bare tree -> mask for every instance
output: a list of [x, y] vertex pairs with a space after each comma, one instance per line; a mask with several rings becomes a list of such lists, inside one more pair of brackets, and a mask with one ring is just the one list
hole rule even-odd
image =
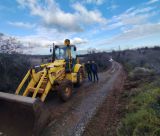
[[89, 48], [87, 51], [88, 54], [93, 54], [97, 52], [98, 51], [94, 48]]
[[4, 36], [4, 34], [0, 33], [0, 53], [14, 54], [15, 53], [22, 53], [22, 50], [23, 46], [16, 38]]

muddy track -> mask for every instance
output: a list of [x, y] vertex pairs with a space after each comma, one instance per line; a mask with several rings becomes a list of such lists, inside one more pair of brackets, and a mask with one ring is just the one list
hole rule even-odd
[[[99, 74], [100, 81], [97, 83], [90, 82], [86, 79], [82, 85], [82, 86], [78, 88], [74, 88], [73, 93], [74, 91], [73, 96], [70, 100], [65, 103], [61, 101], [58, 97], [56, 93], [51, 93], [47, 97], [47, 101], [43, 104], [45, 108], [41, 108], [42, 111], [49, 111], [46, 113], [50, 113], [50, 115], [49, 122], [47, 117], [46, 117], [48, 122], [48, 123], [44, 129], [37, 130], [40, 131], [40, 136], [78, 136], [82, 135], [86, 127], [86, 126], [90, 120], [96, 113], [101, 104], [103, 103], [107, 96], [108, 92], [116, 89], [121, 87], [123, 84], [123, 69], [121, 65], [116, 62], [113, 62], [112, 65], [108, 71]], [[11, 136], [31, 136], [33, 131], [33, 126], [29, 123], [32, 121], [36, 120], [28, 115], [24, 116], [24, 120], [21, 120], [22, 114], [23, 116], [24, 109], [16, 116], [14, 117], [11, 113], [8, 119], [5, 113], [1, 112], [3, 116], [1, 116], [0, 121], [0, 135]], [[48, 114], [42, 114], [45, 115], [40, 121], [43, 125], [44, 121], [44, 117]], [[5, 122], [8, 121], [8, 125], [4, 127], [3, 123], [7, 123]], [[35, 115], [39, 115], [40, 110], [35, 110], [39, 112], [37, 114], [35, 111]], [[10, 120], [14, 119], [15, 118], [15, 122]], [[6, 109], [11, 111], [11, 108]], [[17, 116], [18, 116], [18, 120], [16, 120]], [[13, 110], [15, 113], [17, 110], [16, 111]], [[5, 117], [7, 118], [2, 118]], [[19, 124], [17, 123], [20, 122]]]
[[82, 135], [84, 131], [86, 126], [90, 120], [96, 113], [96, 112], [100, 106], [104, 101], [109, 91], [114, 90], [120, 88], [123, 84], [123, 79], [124, 81], [123, 74], [123, 69], [121, 65], [114, 61], [111, 67], [107, 72], [101, 73], [99, 74], [100, 80], [98, 83], [93, 83], [86, 80], [83, 85], [79, 88], [75, 88], [73, 96], [69, 102], [63, 103], [55, 96], [51, 96], [53, 97], [51, 98], [55, 100], [49, 100], [46, 104], [48, 108], [48, 109], [51, 113], [50, 123], [48, 125], [43, 131], [41, 135], [42, 136], [54, 136], [52, 135], [59, 136], [78, 136]]

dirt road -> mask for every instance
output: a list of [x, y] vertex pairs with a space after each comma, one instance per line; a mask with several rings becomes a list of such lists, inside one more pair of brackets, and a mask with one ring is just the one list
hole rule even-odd
[[101, 73], [99, 74], [100, 80], [98, 83], [93, 83], [86, 80], [84, 84], [79, 88], [74, 89], [74, 95], [71, 100], [66, 103], [63, 103], [58, 100], [55, 95], [55, 100], [50, 101], [50, 99], [47, 103], [47, 107], [51, 113], [51, 120], [47, 127], [46, 127], [41, 135], [44, 136], [54, 136], [52, 135], [59, 136], [78, 136], [82, 135], [84, 131], [86, 126], [90, 120], [95, 114], [100, 105], [103, 103], [109, 91], [114, 90], [119, 88], [123, 85], [123, 81], [124, 79], [122, 74], [123, 72], [121, 65], [116, 62], [113, 62], [112, 66], [107, 72]]
[[[102, 104], [105, 100], [109, 92], [113, 90], [121, 88], [123, 85], [124, 78], [123, 73], [123, 69], [121, 65], [116, 62], [113, 62], [111, 68], [107, 71], [99, 74], [99, 77], [100, 81], [95, 83], [91, 82], [90, 82], [86, 79], [82, 85], [82, 86], [78, 88], [74, 88], [74, 91], [73, 96], [69, 101], [65, 103], [59, 100], [58, 96], [54, 93], [49, 95], [47, 98], [47, 100], [44, 104], [44, 105], [46, 109], [51, 115], [47, 125], [44, 129], [40, 130], [41, 132], [40, 136], [78, 136], [82, 135], [87, 125], [91, 119], [96, 113], [98, 109]], [[10, 124], [11, 127], [7, 127], [3, 128], [5, 126], [1, 123], [1, 128], [6, 131], [0, 131], [0, 136], [2, 132], [4, 136], [31, 136], [32, 130], [32, 126], [26, 123], [31, 120], [31, 118], [28, 120], [23, 120], [25, 121], [20, 120], [20, 119], [15, 122], [8, 123]], [[14, 126], [19, 126], [20, 125], [21, 130], [19, 131], [14, 129]], [[2, 117], [1, 122], [6, 122]], [[18, 125], [17, 125], [18, 121], [23, 122]], [[20, 118], [22, 114], [18, 114]], [[14, 116], [10, 116], [11, 119]], [[16, 125], [11, 125], [12, 124], [10, 123], [14, 124]], [[9, 121], [11, 120], [7, 118]]]

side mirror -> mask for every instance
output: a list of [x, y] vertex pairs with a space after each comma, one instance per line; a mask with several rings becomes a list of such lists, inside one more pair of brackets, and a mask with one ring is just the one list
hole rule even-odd
[[76, 51], [76, 47], [74, 45], [74, 51]]
[[50, 47], [50, 52], [51, 54], [52, 50]]
[[55, 44], [53, 42], [53, 46], [52, 57], [52, 63], [55, 59]]
[[50, 46], [49, 52], [52, 53], [52, 45], [48, 45]]
[[55, 49], [57, 49], [59, 47], [55, 45]]

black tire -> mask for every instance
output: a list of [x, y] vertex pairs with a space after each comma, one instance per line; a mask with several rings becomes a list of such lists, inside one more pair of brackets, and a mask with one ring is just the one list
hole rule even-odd
[[66, 80], [61, 82], [59, 90], [58, 89], [58, 94], [61, 100], [65, 102], [71, 98], [72, 94], [72, 89], [73, 89], [71, 81]]
[[76, 86], [80, 87], [79, 86], [81, 85], [80, 78], [81, 74], [80, 71], [78, 71], [77, 76], [77, 81]]
[[[78, 86], [79, 87], [84, 79], [86, 77], [84, 76], [84, 71], [82, 67], [79, 69], [79, 71], [77, 72], [77, 83], [76, 83], [76, 86]], [[82, 79], [81, 78], [82, 78]], [[81, 81], [82, 80], [82, 81]]]

